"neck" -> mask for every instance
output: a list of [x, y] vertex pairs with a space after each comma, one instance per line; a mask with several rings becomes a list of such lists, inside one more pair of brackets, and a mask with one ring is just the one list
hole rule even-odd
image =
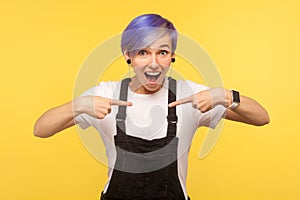
[[138, 80], [136, 76], [135, 76], [131, 78], [131, 82], [129, 84], [130, 89], [135, 93], [140, 94], [153, 94], [159, 91], [162, 87], [162, 85], [158, 85], [157, 87], [153, 88], [149, 88], [145, 85], [144, 85]]

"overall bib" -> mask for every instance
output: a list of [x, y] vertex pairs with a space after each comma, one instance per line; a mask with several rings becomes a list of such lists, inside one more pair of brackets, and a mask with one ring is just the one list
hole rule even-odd
[[[151, 140], [148, 140], [132, 136], [126, 134], [125, 120], [126, 118], [126, 106], [119, 106], [116, 121], [117, 134], [114, 138], [116, 148], [117, 156], [114, 169], [106, 192], [101, 194], [101, 200], [186, 200], [178, 177], [177, 158], [178, 138], [176, 137], [177, 125], [176, 107], [168, 108], [168, 114], [167, 119], [168, 121], [167, 136], [163, 138]], [[176, 81], [170, 77], [169, 79], [168, 103], [172, 102], [176, 100]], [[128, 84], [132, 80], [128, 78], [121, 81], [120, 100], [127, 101]]]

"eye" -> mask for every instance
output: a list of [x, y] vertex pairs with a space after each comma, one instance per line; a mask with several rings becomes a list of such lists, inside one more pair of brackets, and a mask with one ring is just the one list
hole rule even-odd
[[145, 50], [140, 50], [138, 53], [138, 55], [143, 55], [141, 56], [147, 55], [147, 51]]
[[160, 55], [167, 55], [169, 52], [165, 50], [161, 50], [160, 53]]

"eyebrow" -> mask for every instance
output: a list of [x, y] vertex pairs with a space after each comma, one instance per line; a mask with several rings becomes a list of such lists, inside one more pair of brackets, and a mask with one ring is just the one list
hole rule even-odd
[[164, 44], [160, 46], [160, 48], [165, 47], [169, 48], [170, 49], [169, 45], [165, 44]]
[[[168, 44], [163, 44], [158, 47], [159, 48], [167, 47], [170, 51], [170, 48]], [[153, 48], [151, 46], [147, 46], [149, 47], [145, 47], [148, 48]]]

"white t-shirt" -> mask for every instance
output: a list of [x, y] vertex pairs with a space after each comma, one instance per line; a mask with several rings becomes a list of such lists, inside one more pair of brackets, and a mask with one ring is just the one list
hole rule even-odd
[[[133, 92], [128, 88], [128, 101], [133, 103], [133, 105], [127, 107], [126, 130], [126, 134], [137, 137], [150, 140], [165, 137], [167, 133], [168, 95], [168, 80], [166, 79], [162, 88], [157, 92], [153, 94], [138, 94]], [[192, 107], [191, 103], [176, 106], [176, 112], [178, 117], [177, 130], [176, 136], [179, 138], [178, 151], [178, 176], [183, 190], [186, 197], [186, 181], [187, 173], [189, 148], [195, 133], [198, 127], [203, 126], [214, 128], [220, 120], [224, 114], [226, 109], [223, 105], [218, 105], [209, 111], [204, 113]], [[112, 174], [114, 165], [116, 158], [116, 152], [114, 142], [114, 137], [116, 134], [116, 125], [115, 118], [118, 110], [118, 106], [112, 106], [112, 112], [103, 119], [97, 119], [86, 114], [81, 114], [75, 118], [76, 123], [78, 123], [83, 130], [91, 126], [95, 127], [100, 135], [106, 148], [106, 154], [108, 158], [109, 171], [108, 172], [108, 181], [104, 189], [104, 193], [106, 191]], [[112, 99], [119, 99], [120, 87], [121, 80], [117, 82], [100, 82], [98, 86], [92, 88], [84, 92], [81, 96], [99, 96]], [[177, 100], [184, 98], [201, 91], [209, 89], [208, 87], [189, 81], [185, 81], [177, 80], [177, 92], [176, 96]]]

